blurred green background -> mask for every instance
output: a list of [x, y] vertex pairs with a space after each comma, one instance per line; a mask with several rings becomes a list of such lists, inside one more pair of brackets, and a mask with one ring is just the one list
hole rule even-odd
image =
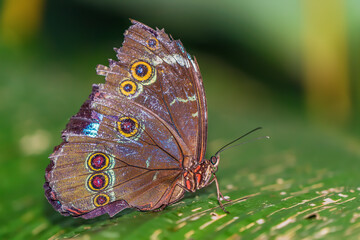
[[[155, 0], [151, 1], [79, 0], [3, 0], [0, 4], [0, 219], [0, 239], [54, 239], [68, 237], [79, 239], [208, 239], [293, 239], [339, 238], [358, 239], [360, 235], [359, 181], [360, 151], [360, 1], [320, 0], [288, 1], [284, 0], [206, 1], [177, 1]], [[107, 64], [107, 58], [116, 58], [112, 48], [121, 46], [124, 31], [130, 26], [129, 17], [153, 27], [163, 28], [176, 39], [181, 39], [188, 52], [196, 57], [201, 69], [207, 94], [209, 115], [208, 156], [230, 140], [258, 126], [265, 128], [247, 139], [270, 134], [271, 139], [244, 144], [222, 154], [218, 175], [223, 194], [237, 200], [227, 205], [230, 215], [225, 215], [217, 206], [215, 186], [185, 196], [180, 203], [170, 206], [161, 212], [145, 213], [127, 210], [112, 219], [104, 216], [90, 221], [59, 216], [45, 200], [42, 187], [45, 169], [49, 162], [47, 158], [54, 146], [61, 142], [61, 132], [70, 117], [76, 113], [89, 94], [93, 83], [103, 83], [104, 79], [95, 74], [96, 64]]]

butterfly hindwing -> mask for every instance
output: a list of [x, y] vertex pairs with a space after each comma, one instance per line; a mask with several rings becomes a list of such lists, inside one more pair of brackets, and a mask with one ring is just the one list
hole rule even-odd
[[[169, 194], [178, 178], [182, 168], [180, 160], [183, 159], [180, 143], [176, 141], [173, 135], [165, 122], [161, 123], [154, 114], [128, 101], [123, 101], [95, 87], [89, 101], [86, 102], [78, 114], [72, 117], [63, 134], [64, 141], [51, 156], [53, 164], [46, 177], [49, 191], [47, 195], [61, 205], [59, 211], [65, 214], [78, 215], [90, 212], [99, 207], [104, 207], [108, 204], [122, 200], [126, 202], [126, 206], [133, 207], [144, 210], [151, 210], [159, 207], [167, 201], [162, 201], [163, 196]], [[128, 131], [121, 127], [123, 123], [135, 126]], [[148, 131], [155, 128], [157, 131]], [[115, 110], [112, 106], [117, 106]]]

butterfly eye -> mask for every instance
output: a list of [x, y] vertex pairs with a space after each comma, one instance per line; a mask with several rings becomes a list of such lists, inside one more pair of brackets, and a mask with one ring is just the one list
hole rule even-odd
[[156, 50], [156, 49], [159, 44], [157, 39], [156, 38], [152, 38], [150, 39], [145, 43], [147, 43], [147, 47], [151, 50], [154, 50], [152, 51]]
[[136, 92], [138, 88], [136, 83], [132, 81], [128, 80], [123, 81], [120, 85], [120, 91], [123, 95], [128, 96], [134, 95]]
[[102, 190], [106, 188], [108, 186], [109, 182], [109, 178], [107, 174], [103, 173], [98, 173], [91, 175], [91, 176], [88, 181], [88, 186], [91, 190], [96, 191]]
[[132, 74], [133, 78], [139, 81], [145, 81], [151, 79], [151, 76], [152, 78], [154, 72], [151, 66], [147, 62], [139, 61], [134, 63], [133, 63], [130, 68], [131, 76]]
[[100, 207], [105, 205], [109, 203], [110, 199], [108, 195], [102, 193], [98, 195], [94, 198], [94, 204], [96, 207]]
[[126, 137], [131, 137], [135, 135], [138, 131], [139, 127], [139, 123], [138, 122], [135, 118], [129, 117], [121, 117], [117, 123], [118, 127], [118, 131], [121, 132], [119, 133]]
[[101, 171], [108, 167], [109, 165], [109, 158], [106, 154], [98, 152], [90, 155], [90, 156], [88, 159], [87, 164], [88, 168], [94, 171]]
[[212, 156], [210, 160], [210, 161], [212, 165], [216, 165], [218, 160], [217, 159], [215, 156]]

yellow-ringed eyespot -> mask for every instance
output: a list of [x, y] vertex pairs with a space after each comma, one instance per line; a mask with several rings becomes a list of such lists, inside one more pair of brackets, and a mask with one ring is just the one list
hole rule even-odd
[[146, 41], [147, 46], [149, 49], [154, 51], [159, 45], [159, 43], [157, 39], [156, 38], [152, 38]]
[[96, 195], [93, 200], [93, 202], [96, 207], [100, 207], [104, 206], [109, 203], [110, 199], [110, 197], [108, 195], [101, 193], [97, 195]]
[[109, 166], [110, 162], [109, 156], [105, 154], [100, 152], [97, 152], [92, 154], [88, 157], [87, 164], [88, 168], [93, 171], [101, 171], [105, 169]]
[[130, 117], [121, 117], [117, 123], [118, 130], [123, 136], [127, 137], [131, 137], [135, 135], [139, 130], [139, 125], [138, 121], [134, 118]]
[[90, 176], [90, 178], [88, 180], [88, 186], [91, 190], [95, 191], [99, 191], [105, 189], [109, 184], [109, 177], [107, 174], [103, 173], [97, 173]]
[[154, 71], [150, 64], [146, 63], [148, 62], [140, 61], [136, 61], [138, 62], [135, 62], [131, 65], [130, 70], [131, 74], [135, 80], [142, 81], [150, 80], [154, 73]]
[[126, 80], [122, 82], [121, 81], [119, 88], [121, 93], [126, 96], [130, 96], [135, 94], [138, 88], [137, 84], [134, 82], [130, 80]]

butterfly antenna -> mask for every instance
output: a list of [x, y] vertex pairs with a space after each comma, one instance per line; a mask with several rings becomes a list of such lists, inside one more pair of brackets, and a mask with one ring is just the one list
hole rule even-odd
[[[233, 146], [229, 146], [232, 144], [243, 138], [248, 135], [258, 130], [262, 129], [262, 127], [258, 127], [248, 132], [234, 140], [220, 148], [215, 154], [214, 156], [216, 156], [221, 152], [231, 147], [234, 147], [239, 145], [241, 144], [239, 144]], [[267, 136], [263, 137], [261, 137], [257, 139], [266, 138], [270, 138]]]
[[224, 151], [230, 148], [237, 147], [235, 146], [243, 145], [243, 144], [255, 141], [262, 139], [270, 139], [270, 137], [268, 136], [260, 136], [262, 137], [255, 138], [248, 141], [243, 142], [235, 145], [229, 146], [223, 149], [219, 153]]

